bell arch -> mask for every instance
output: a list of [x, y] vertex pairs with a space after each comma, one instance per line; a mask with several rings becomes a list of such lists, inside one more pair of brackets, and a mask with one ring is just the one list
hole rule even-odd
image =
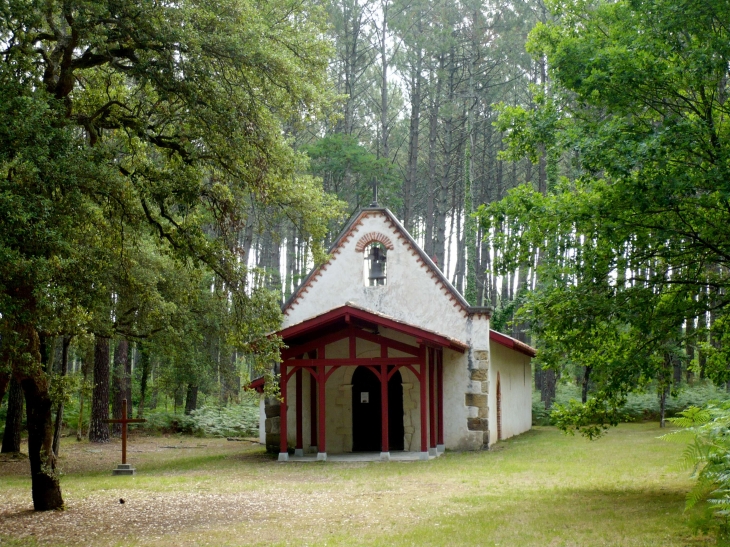
[[370, 287], [377, 286], [382, 286], [387, 284], [387, 248], [382, 242], [374, 241], [365, 247], [363, 251], [363, 257], [364, 263], [363, 276], [365, 285]]

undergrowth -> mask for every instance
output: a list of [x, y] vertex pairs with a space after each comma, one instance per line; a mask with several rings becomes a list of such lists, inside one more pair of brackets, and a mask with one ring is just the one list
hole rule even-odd
[[[684, 385], [677, 394], [669, 397], [666, 403], [666, 417], [676, 416], [686, 409], [693, 406], [702, 407], [711, 402], [730, 400], [730, 394], [724, 388], [720, 388], [709, 382], [702, 381], [691, 385]], [[629, 394], [627, 401], [621, 412], [621, 422], [633, 422], [658, 419], [660, 412], [658, 396], [655, 389], [642, 393], [635, 393]], [[550, 411], [546, 411], [540, 397], [540, 392], [533, 392], [532, 409], [533, 425], [553, 425], [550, 415]], [[555, 403], [563, 405], [567, 405], [571, 399], [580, 401], [581, 395], [581, 388], [572, 384], [559, 384], [557, 388]]]

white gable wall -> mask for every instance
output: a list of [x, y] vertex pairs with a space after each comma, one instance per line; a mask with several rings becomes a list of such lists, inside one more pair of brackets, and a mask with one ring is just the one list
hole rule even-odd
[[[372, 311], [386, 315], [415, 326], [451, 337], [463, 342], [467, 342], [466, 321], [466, 312], [452, 301], [453, 296], [436, 282], [427, 268], [417, 260], [418, 255], [389, 223], [383, 213], [373, 212], [362, 219], [362, 223], [355, 227], [352, 235], [322, 268], [321, 274], [310, 284], [306, 293], [295, 303], [287, 309], [283, 324], [284, 328], [310, 318], [315, 317], [349, 302]], [[387, 251], [387, 285], [367, 288], [363, 281], [364, 263], [363, 253], [355, 250], [359, 239], [372, 231], [386, 235], [392, 242], [395, 249]]]

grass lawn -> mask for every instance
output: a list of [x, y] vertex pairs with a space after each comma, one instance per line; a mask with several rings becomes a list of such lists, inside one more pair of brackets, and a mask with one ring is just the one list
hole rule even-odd
[[132, 437], [129, 457], [139, 473], [134, 477], [112, 477], [109, 473], [119, 455], [119, 442], [101, 446], [66, 440], [61, 450], [62, 486], [68, 510], [61, 512], [33, 513], [27, 463], [0, 458], [0, 545], [118, 546], [241, 545], [344, 545], [614, 546], [701, 546], [715, 544], [690, 532], [683, 513], [684, 496], [692, 481], [677, 465], [684, 446], [656, 439], [661, 433], [656, 423], [622, 425], [597, 442], [565, 436], [553, 428], [542, 427], [500, 444], [489, 452], [451, 453], [431, 462], [377, 463], [277, 463], [255, 443], [175, 437]]

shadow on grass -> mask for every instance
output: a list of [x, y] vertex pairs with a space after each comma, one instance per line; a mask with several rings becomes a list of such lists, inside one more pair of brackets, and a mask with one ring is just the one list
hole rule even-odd
[[[675, 547], [716, 545], [710, 538], [693, 535], [687, 524], [688, 519], [683, 513], [685, 497], [682, 491], [658, 489], [555, 490], [538, 492], [515, 491], [507, 494], [454, 497], [445, 503], [439, 513], [412, 527], [402, 523], [409, 530], [386, 537], [363, 537], [357, 545], [482, 546], [523, 546], [527, 547], [566, 546]], [[353, 545], [352, 538], [337, 538], [340, 545]]]

